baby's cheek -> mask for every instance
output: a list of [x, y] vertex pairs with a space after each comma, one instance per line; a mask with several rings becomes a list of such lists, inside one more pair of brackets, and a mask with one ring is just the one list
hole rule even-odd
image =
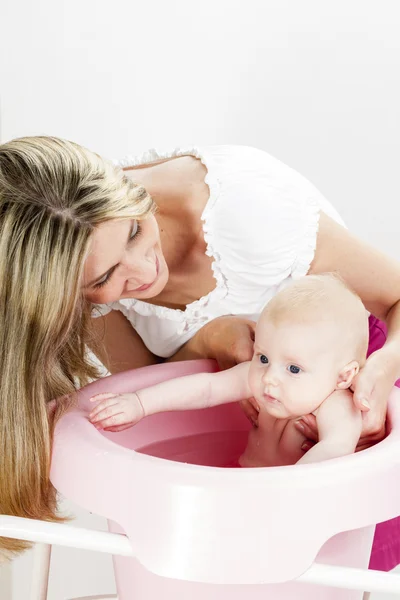
[[290, 391], [289, 389], [285, 403], [290, 417], [298, 417], [313, 411], [315, 407], [313, 395], [308, 386], [302, 385], [300, 381], [294, 386], [292, 385]]
[[256, 398], [260, 396], [260, 390], [261, 380], [253, 371], [252, 373], [252, 368], [250, 365], [250, 369], [248, 379], [248, 383], [252, 396]]

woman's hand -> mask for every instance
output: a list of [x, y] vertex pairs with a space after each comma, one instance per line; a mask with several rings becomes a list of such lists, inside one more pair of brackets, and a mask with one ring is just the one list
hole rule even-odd
[[[223, 316], [212, 320], [201, 328], [172, 358], [172, 360], [185, 360], [197, 358], [211, 358], [217, 361], [220, 369], [224, 370], [252, 359], [256, 323], [248, 319], [232, 316]], [[253, 425], [257, 425], [259, 408], [254, 399], [240, 401], [243, 411]]]
[[370, 355], [364, 367], [354, 380], [351, 388], [354, 393], [353, 397], [356, 407], [363, 411], [363, 428], [360, 441], [357, 450], [363, 449], [383, 439], [385, 435], [385, 425], [388, 399], [391, 391], [398, 377], [400, 369], [400, 359], [397, 345], [388, 343], [384, 347]]
[[[256, 323], [250, 320], [238, 317], [229, 316], [225, 316], [215, 319], [203, 327], [203, 331], [206, 356], [217, 360], [220, 369], [224, 370], [232, 367], [239, 363], [252, 360], [253, 352], [255, 329]], [[240, 405], [246, 416], [254, 426], [257, 426], [259, 408], [253, 397], [240, 402]]]
[[215, 319], [206, 324], [199, 333], [201, 332], [203, 336], [204, 353], [207, 358], [212, 358], [216, 359], [221, 370], [230, 368], [242, 362], [248, 361], [252, 360], [256, 322], [239, 317], [229, 316], [224, 316]]
[[167, 361], [186, 360], [204, 358], [215, 359], [218, 363], [220, 369], [224, 370], [232, 367], [239, 363], [248, 361], [252, 359], [254, 342], [255, 322], [244, 318], [231, 316], [223, 316], [212, 320], [205, 325], [182, 347]]
[[[363, 412], [363, 426], [361, 435], [356, 451], [363, 450], [382, 440], [385, 435], [385, 426], [388, 398], [398, 376], [400, 368], [399, 354], [394, 345], [388, 344], [381, 349], [373, 353], [368, 359], [365, 365], [353, 382], [352, 389], [354, 393], [353, 397], [355, 405]], [[308, 438], [303, 449], [308, 450], [318, 439], [318, 433], [315, 416], [307, 415], [296, 421], [296, 428]]]

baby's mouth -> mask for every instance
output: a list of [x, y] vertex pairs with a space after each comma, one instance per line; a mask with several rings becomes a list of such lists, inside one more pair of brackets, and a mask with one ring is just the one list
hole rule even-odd
[[279, 399], [273, 396], [268, 394], [264, 394], [264, 400], [265, 398], [266, 402], [271, 403], [280, 404], [280, 403]]

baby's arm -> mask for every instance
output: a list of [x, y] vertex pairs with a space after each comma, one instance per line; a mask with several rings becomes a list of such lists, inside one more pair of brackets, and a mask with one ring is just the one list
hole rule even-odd
[[246, 362], [224, 371], [216, 373], [202, 373], [169, 380], [150, 387], [141, 389], [134, 393], [122, 394], [99, 394], [90, 399], [99, 402], [89, 416], [90, 421], [98, 428], [113, 431], [119, 431], [135, 424], [144, 417], [158, 412], [191, 409], [200, 409], [236, 401], [248, 398], [251, 394], [248, 384], [248, 372], [250, 363]]
[[317, 462], [350, 454], [354, 452], [361, 434], [362, 426], [362, 418], [361, 411], [354, 406], [352, 394], [349, 390], [337, 390], [328, 397], [319, 408], [316, 416], [319, 438], [319, 442], [314, 446], [299, 460], [297, 464], [301, 464]]

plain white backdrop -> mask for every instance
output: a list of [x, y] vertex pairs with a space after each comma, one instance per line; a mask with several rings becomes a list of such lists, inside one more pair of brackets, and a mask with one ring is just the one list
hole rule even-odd
[[[398, 259], [400, 248], [398, 240], [400, 183], [400, 3], [396, 0], [209, 0], [155, 0], [146, 3], [133, 0], [2, 0], [0, 7], [0, 130], [1, 142], [21, 135], [50, 134], [73, 139], [110, 158], [158, 147], [211, 144], [248, 144], [264, 149], [307, 176], [339, 210], [352, 231]], [[48, 600], [60, 600], [91, 593], [104, 593], [114, 589], [109, 557], [57, 549]], [[29, 554], [14, 563], [14, 600], [26, 600]], [[104, 525], [103, 521], [79, 511], [78, 524]]]

